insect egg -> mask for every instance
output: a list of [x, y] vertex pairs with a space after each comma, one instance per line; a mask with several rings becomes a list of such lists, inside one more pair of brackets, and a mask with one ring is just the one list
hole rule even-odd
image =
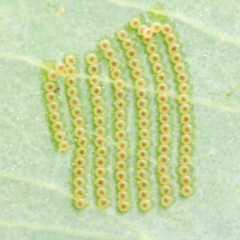
[[99, 68], [98, 65], [94, 64], [90, 65], [88, 67], [88, 72], [90, 75], [94, 75], [98, 73], [99, 72]]
[[140, 108], [146, 108], [147, 106], [147, 100], [145, 99], [138, 99], [137, 102], [137, 106]]
[[63, 140], [64, 141], [59, 142], [58, 149], [59, 147], [59, 151], [66, 151], [69, 147], [69, 145], [67, 141]]
[[154, 53], [149, 56], [149, 61], [153, 64], [158, 63], [160, 60], [160, 58], [158, 54], [156, 53]]
[[133, 58], [129, 60], [129, 67], [133, 69], [136, 68], [138, 68], [140, 64], [139, 60], [135, 58]]
[[58, 63], [55, 65], [55, 69], [56, 73], [61, 74], [63, 74], [66, 68], [66, 65], [63, 63]]
[[183, 63], [177, 63], [174, 67], [175, 72], [180, 73], [182, 73], [185, 69], [185, 67]]
[[57, 112], [53, 112], [49, 115], [50, 121], [55, 122], [59, 121], [60, 119], [60, 114]]
[[121, 191], [117, 194], [117, 198], [120, 200], [118, 201], [124, 201], [128, 200], [128, 195], [126, 191]]
[[117, 158], [119, 161], [123, 161], [126, 160], [127, 156], [127, 152], [122, 150], [120, 151], [118, 151], [117, 154]]
[[102, 198], [106, 197], [107, 193], [107, 191], [105, 187], [100, 187], [102, 188], [98, 188], [96, 191], [97, 196], [101, 198]]
[[121, 77], [122, 73], [120, 69], [113, 69], [111, 73], [111, 77], [114, 79], [117, 79]]
[[101, 93], [101, 87], [99, 86], [93, 86], [91, 89], [91, 94], [94, 96], [99, 96]]
[[84, 119], [81, 117], [76, 117], [73, 122], [76, 128], [77, 127], [82, 127], [84, 123]]
[[84, 188], [76, 188], [74, 191], [74, 195], [78, 198], [83, 198], [85, 194], [85, 192]]
[[119, 32], [118, 30], [117, 37], [118, 39], [122, 41], [126, 39], [128, 35], [126, 31], [124, 30], [120, 30]]
[[141, 159], [137, 161], [137, 165], [138, 169], [146, 169], [148, 164], [147, 165], [147, 161], [142, 159]]
[[139, 206], [141, 210], [146, 211], [150, 209], [151, 208], [151, 204], [150, 200], [143, 200], [141, 201]]
[[141, 139], [148, 139], [150, 134], [148, 129], [142, 129], [139, 131], [139, 135]]
[[184, 134], [181, 138], [181, 142], [184, 144], [190, 144], [192, 140], [190, 135]]
[[60, 142], [64, 140], [65, 138], [65, 133], [63, 132], [56, 132], [54, 135], [55, 140], [58, 142]]
[[189, 174], [189, 167], [187, 166], [180, 166], [178, 170], [178, 171], [181, 176], [185, 176]]
[[67, 57], [66, 55], [65, 62], [67, 66], [71, 66], [75, 64], [76, 62], [76, 58], [72, 55], [68, 55]]
[[118, 59], [114, 58], [112, 59], [110, 59], [109, 63], [109, 67], [114, 69], [119, 67], [120, 63], [120, 61]]
[[165, 207], [169, 206], [172, 202], [172, 197], [168, 196], [163, 196], [161, 199], [161, 204]]
[[177, 63], [178, 63], [182, 60], [182, 56], [178, 53], [174, 53], [171, 57], [172, 62], [176, 64]]
[[83, 177], [85, 172], [83, 168], [76, 168], [75, 167], [74, 172], [75, 177]]
[[167, 44], [171, 44], [175, 42], [176, 40], [176, 38], [174, 34], [170, 33], [171, 34], [167, 34], [165, 37], [165, 40]]
[[80, 117], [82, 114], [82, 109], [79, 107], [74, 107], [71, 112], [74, 118], [75, 117]]
[[75, 201], [75, 206], [79, 209], [84, 209], [82, 208], [86, 207], [86, 200], [82, 198], [78, 199]]
[[151, 29], [153, 33], [157, 33], [160, 32], [162, 27], [160, 23], [158, 22], [153, 22], [151, 26]]
[[85, 164], [85, 159], [83, 158], [76, 158], [74, 162], [74, 165], [77, 167], [83, 167]]
[[191, 184], [191, 178], [188, 176], [184, 176], [180, 178], [182, 179], [180, 180], [182, 185], [187, 186]]
[[56, 100], [56, 94], [53, 92], [48, 92], [46, 95], [46, 99], [48, 102], [52, 102]]
[[166, 75], [164, 73], [160, 72], [158, 73], [157, 73], [156, 77], [156, 81], [159, 83], [165, 82], [166, 78]]
[[147, 178], [147, 171], [145, 170], [138, 170], [137, 173], [137, 177], [139, 180], [143, 180]]
[[88, 143], [88, 142], [87, 138], [83, 137], [82, 137], [78, 139], [77, 142], [80, 147], [86, 147]]
[[163, 144], [168, 144], [170, 142], [171, 138], [169, 134], [161, 134], [160, 138], [160, 142]]
[[108, 207], [109, 203], [108, 199], [106, 198], [99, 198], [98, 203], [99, 208], [103, 209], [107, 207]]
[[191, 195], [193, 192], [192, 188], [189, 186], [183, 186], [181, 190], [181, 194], [186, 197]]
[[115, 168], [119, 171], [125, 170], [126, 166], [126, 163], [123, 161], [117, 161]]
[[121, 140], [125, 139], [126, 135], [125, 131], [119, 130], [121, 131], [116, 131], [115, 136], [117, 140]]
[[49, 71], [48, 74], [48, 79], [51, 81], [56, 81], [58, 77], [58, 76], [55, 70], [54, 71], [53, 69]]
[[105, 51], [105, 50], [109, 49], [111, 45], [109, 41], [106, 39], [105, 39], [101, 41], [99, 45], [101, 49]]
[[70, 106], [72, 107], [76, 107], [80, 105], [80, 101], [78, 97], [74, 97], [70, 99], [69, 102]]
[[166, 196], [170, 194], [171, 192], [171, 188], [167, 185], [165, 185], [161, 187], [160, 192], [162, 195]]
[[149, 199], [149, 192], [146, 190], [140, 190], [138, 194], [139, 199], [144, 200]]
[[153, 33], [151, 29], [151, 28], [146, 27], [146, 28], [143, 29], [142, 33], [144, 38], [151, 38]]
[[98, 167], [104, 167], [105, 166], [105, 162], [106, 162], [105, 158], [99, 157], [97, 157], [95, 161], [95, 165]]
[[58, 109], [59, 108], [57, 102], [51, 102], [48, 104], [48, 108], [50, 112], [56, 112]]
[[82, 157], [81, 158], [86, 156], [87, 152], [86, 148], [84, 148], [80, 147], [79, 149], [78, 147], [76, 153], [78, 157]]
[[141, 24], [140, 19], [136, 17], [135, 17], [131, 19], [129, 23], [132, 28], [137, 29]]
[[125, 180], [126, 179], [126, 175], [125, 171], [117, 171], [116, 174], [116, 178], [118, 181]]
[[130, 204], [127, 202], [119, 202], [118, 204], [118, 208], [121, 212], [125, 212], [129, 210]]
[[182, 126], [182, 130], [184, 134], [190, 134], [192, 131], [192, 126], [189, 124], [185, 124]]
[[110, 48], [108, 49], [104, 52], [104, 54], [107, 59], [111, 59], [115, 57], [116, 54], [114, 50]]
[[136, 89], [137, 88], [144, 88], [146, 86], [146, 82], [145, 79], [141, 78], [138, 78], [135, 82]]
[[178, 52], [179, 50], [179, 45], [175, 43], [172, 43], [174, 44], [169, 45], [168, 50], [170, 54], [173, 54]]
[[152, 68], [154, 73], [157, 73], [162, 71], [163, 69], [163, 68], [162, 64], [158, 63], [155, 63]]
[[128, 183], [127, 182], [123, 180], [124, 181], [120, 181], [117, 183], [117, 187], [119, 191], [125, 191], [128, 187]]
[[163, 154], [159, 156], [158, 161], [159, 164], [167, 164], [169, 161], [169, 157], [166, 155]]
[[47, 82], [45, 85], [45, 90], [48, 92], [53, 92], [56, 87], [56, 85], [55, 84], [51, 82]]
[[136, 55], [136, 50], [132, 48], [128, 49], [126, 52], [126, 56], [130, 59], [135, 57]]
[[169, 34], [172, 30], [172, 28], [169, 24], [165, 24], [161, 27], [163, 28], [161, 29], [163, 34]]
[[[141, 35], [143, 34], [143, 30], [148, 27], [145, 25], [140, 25], [138, 28], [138, 34]], [[148, 39], [148, 38], [147, 37], [147, 39]]]
[[156, 52], [157, 50], [157, 45], [153, 43], [152, 43], [148, 45], [147, 48], [147, 52], [150, 54], [152, 54]]
[[98, 59], [96, 54], [94, 53], [89, 53], [86, 58], [87, 63], [90, 64], [96, 64]]
[[132, 48], [133, 44], [133, 41], [130, 39], [125, 39], [122, 43], [122, 45], [124, 49], [128, 49]]
[[180, 163], [183, 165], [189, 165], [191, 163], [191, 159], [190, 156], [186, 155], [184, 155], [180, 157]]
[[188, 145], [182, 145], [180, 149], [180, 151], [183, 155], [191, 153], [191, 149], [192, 150], [190, 146]]
[[105, 122], [105, 118], [103, 117], [96, 117], [94, 118], [95, 124], [95, 125], [99, 127], [103, 126]]

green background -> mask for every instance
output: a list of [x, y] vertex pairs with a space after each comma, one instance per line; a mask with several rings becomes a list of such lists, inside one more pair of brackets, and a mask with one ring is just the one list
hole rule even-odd
[[[57, 153], [53, 146], [46, 117], [46, 110], [43, 98], [39, 66], [43, 59], [60, 60], [64, 54], [71, 52], [76, 53], [81, 60], [85, 52], [96, 48], [97, 41], [105, 36], [111, 36], [134, 15], [145, 14], [149, 7], [157, 2], [152, 0], [114, 2], [103, 0], [54, 0], [1, 0], [0, 5], [0, 181], [0, 240], [17, 239], [75, 239], [90, 240], [107, 239], [156, 240], [240, 240], [239, 220], [240, 212], [240, 139], [239, 130], [240, 124], [239, 93], [240, 81], [240, 2], [236, 0], [227, 1], [223, 0], [166, 0], [162, 1], [177, 27], [192, 77], [191, 82], [194, 87], [192, 93], [196, 126], [195, 131], [194, 173], [197, 191], [190, 199], [179, 198], [176, 185], [176, 202], [168, 209], [161, 208], [157, 201], [157, 195], [153, 194], [154, 207], [148, 212], [143, 214], [135, 206], [126, 214], [117, 213], [115, 199], [107, 210], [99, 211], [92, 200], [89, 207], [80, 212], [74, 209], [71, 204], [71, 168], [72, 150], [62, 154]], [[83, 91], [83, 104], [87, 106], [88, 94]], [[89, 198], [94, 201], [93, 192], [89, 192]], [[90, 111], [85, 114], [91, 118]], [[114, 196], [114, 190], [110, 193]]]

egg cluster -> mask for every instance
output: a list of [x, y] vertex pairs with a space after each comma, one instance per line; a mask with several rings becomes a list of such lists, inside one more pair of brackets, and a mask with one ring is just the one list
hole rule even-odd
[[105, 120], [104, 113], [105, 115], [104, 101], [102, 97], [102, 93], [101, 80], [99, 76], [99, 70], [98, 58], [95, 53], [89, 53], [86, 58], [86, 61], [88, 65], [89, 82], [91, 87], [90, 91], [92, 96], [93, 111], [94, 115], [95, 129], [95, 138], [94, 142], [96, 147], [96, 153], [95, 151], [96, 156], [95, 163], [96, 166], [95, 171], [95, 176], [96, 194], [98, 199], [97, 203], [99, 208], [107, 208], [110, 202], [107, 196], [108, 192], [106, 187], [107, 183], [106, 176], [106, 157], [107, 153], [106, 142], [105, 134], [106, 136]]
[[[122, 212], [128, 212], [135, 196], [131, 193], [130, 184], [131, 179], [135, 174], [138, 187], [136, 197], [139, 208], [143, 211], [149, 210], [152, 206], [151, 186], [150, 166], [152, 165], [150, 153], [152, 131], [150, 127], [150, 111], [148, 91], [148, 82], [145, 78], [141, 58], [138, 50], [144, 46], [144, 54], [147, 58], [151, 69], [150, 74], [155, 80], [155, 102], [158, 108], [158, 127], [157, 131], [158, 137], [158, 154], [156, 158], [157, 167], [155, 173], [158, 180], [158, 191], [161, 196], [158, 200], [163, 207], [169, 207], [173, 202], [174, 197], [173, 186], [173, 176], [170, 170], [173, 161], [170, 162], [172, 149], [176, 144], [171, 144], [175, 132], [171, 123], [173, 107], [170, 103], [169, 84], [167, 69], [163, 67], [164, 63], [160, 53], [158, 38], [162, 37], [168, 52], [178, 89], [177, 93], [178, 111], [180, 126], [180, 140], [179, 159], [177, 169], [179, 175], [181, 196], [187, 197], [193, 194], [194, 188], [192, 172], [193, 128], [193, 117], [192, 106], [190, 102], [190, 89], [189, 76], [179, 42], [172, 24], [167, 23], [153, 22], [152, 24], [142, 23], [142, 17], [133, 17], [126, 28], [118, 31], [116, 35], [117, 44], [106, 38], [99, 42], [100, 52], [91, 52], [86, 55], [87, 72], [88, 74], [86, 78], [90, 86], [91, 104], [94, 117], [92, 121], [94, 128], [93, 138], [92, 142], [95, 146], [94, 157], [94, 172], [93, 176], [98, 208], [103, 209], [108, 207], [110, 203], [108, 180], [112, 177], [115, 181], [118, 210]], [[45, 96], [47, 102], [48, 114], [59, 151], [65, 151], [69, 148], [69, 144], [65, 137], [64, 125], [60, 114], [58, 101], [59, 87], [56, 80], [60, 77], [64, 79], [68, 103], [74, 127], [74, 136], [77, 146], [75, 151], [74, 160], [73, 180], [75, 203], [76, 208], [82, 209], [88, 205], [86, 197], [86, 179], [87, 171], [86, 164], [92, 164], [86, 159], [88, 142], [84, 125], [83, 110], [78, 96], [76, 68], [76, 57], [72, 55], [67, 55], [64, 60], [51, 66], [46, 75]], [[108, 138], [106, 129], [108, 123], [106, 115], [107, 109], [105, 103], [102, 82], [104, 75], [100, 73], [100, 63], [106, 64], [115, 95], [105, 99], [113, 100], [112, 104], [115, 108], [112, 114], [114, 121], [114, 131], [116, 151], [115, 157], [111, 159], [115, 169], [114, 176], [110, 176], [111, 172], [107, 171], [111, 165], [106, 162], [110, 159], [107, 145]], [[129, 119], [127, 113], [127, 98], [129, 91], [135, 91], [136, 98], [134, 98], [136, 111], [132, 111], [137, 117], [136, 129], [138, 134], [137, 151], [133, 153], [136, 157], [136, 162], [130, 157], [129, 150], [131, 145], [128, 137], [130, 133], [127, 123]], [[123, 50], [127, 68], [123, 69], [124, 62], [117, 56], [117, 52]], [[123, 78], [123, 71], [129, 73], [129, 77]], [[141, 41], [139, 49], [134, 43]], [[130, 82], [134, 83], [132, 88]], [[121, 45], [121, 49], [116, 45]], [[135, 166], [132, 170], [130, 166]]]
[[181, 190], [181, 194], [186, 197], [191, 195], [193, 193], [192, 180], [190, 173], [191, 156], [192, 148], [192, 138], [191, 134], [193, 129], [192, 120], [191, 108], [189, 94], [190, 86], [188, 82], [188, 76], [186, 72], [186, 69], [184, 61], [183, 56], [180, 52], [179, 48], [179, 44], [177, 41], [177, 37], [174, 35], [173, 30], [170, 24], [166, 24], [162, 26], [162, 32], [164, 35], [166, 44], [167, 44], [171, 62], [172, 62], [174, 66], [174, 70], [176, 74], [176, 79], [178, 83], [178, 91], [179, 95], [177, 97], [179, 105], [180, 120], [181, 126], [181, 138], [180, 154], [181, 154], [179, 163], [178, 172], [180, 175]]
[[127, 155], [128, 142], [126, 140], [126, 113], [125, 109], [126, 105], [125, 95], [126, 97], [125, 86], [125, 82], [122, 78], [122, 72], [120, 68], [120, 61], [116, 56], [116, 52], [112, 48], [110, 41], [104, 38], [99, 45], [108, 64], [110, 71], [110, 76], [114, 86], [115, 92], [115, 100], [114, 104], [116, 110], [114, 115], [116, 120], [115, 121], [115, 125], [116, 131], [115, 135], [117, 151], [116, 157], [117, 161], [115, 165], [116, 171], [117, 188], [118, 194], [117, 193], [118, 205], [118, 209], [123, 212], [128, 211], [130, 206], [129, 199], [128, 186], [126, 169], [128, 156]]
[[139, 18], [133, 17], [130, 22], [130, 26], [138, 31], [138, 33], [142, 38], [142, 40], [146, 47], [146, 50], [151, 67], [152, 72], [157, 83], [156, 89], [159, 113], [159, 118], [160, 126], [159, 133], [160, 131], [159, 146], [158, 150], [159, 152], [159, 156], [157, 160], [158, 166], [157, 173], [158, 171], [159, 176], [161, 200], [160, 201], [163, 206], [168, 206], [172, 203], [171, 190], [171, 183], [169, 173], [169, 168], [168, 166], [170, 158], [169, 157], [170, 148], [169, 144], [171, 139], [171, 135], [170, 116], [169, 114], [170, 108], [168, 96], [168, 87], [166, 83], [166, 75], [163, 70], [163, 66], [160, 60], [160, 56], [158, 53], [158, 46], [154, 42], [153, 35], [159, 33], [162, 28], [161, 24], [157, 22], [153, 22], [150, 27], [141, 23]]
[[[141, 210], [145, 211], [151, 208], [151, 204], [149, 190], [150, 184], [149, 184], [147, 168], [148, 166], [148, 159], [149, 137], [149, 132], [148, 128], [149, 124], [148, 117], [149, 116], [148, 103], [146, 98], [147, 96], [147, 92], [145, 87], [146, 85], [146, 81], [143, 77], [143, 71], [140, 66], [140, 62], [138, 58], [136, 49], [134, 47], [134, 42], [128, 35], [127, 30], [120, 30], [117, 34], [117, 38], [122, 42], [122, 46], [125, 52], [127, 58], [128, 64], [131, 70], [131, 75], [135, 82], [134, 84], [136, 89], [137, 100], [138, 116], [139, 135], [140, 139], [138, 143], [139, 148], [137, 154], [138, 160], [136, 165], [137, 169], [136, 176], [137, 176], [139, 189], [138, 196], [140, 200], [139, 206]], [[132, 23], [130, 21], [130, 26]]]

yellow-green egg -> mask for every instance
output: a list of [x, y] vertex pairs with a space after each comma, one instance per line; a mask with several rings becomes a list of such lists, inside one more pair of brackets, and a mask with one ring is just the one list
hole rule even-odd
[[143, 139], [142, 139], [138, 142], [140, 143], [138, 144], [140, 149], [145, 149], [149, 148], [150, 143], [149, 140]]
[[125, 180], [126, 179], [126, 175], [125, 171], [117, 171], [116, 174], [116, 179], [119, 181]]
[[146, 108], [147, 106], [147, 100], [145, 99], [139, 99], [138, 98], [137, 103], [138, 108]]
[[140, 63], [138, 59], [134, 58], [130, 59], [128, 63], [130, 68], [134, 69], [139, 67], [140, 65]]
[[95, 135], [101, 137], [99, 136], [104, 136], [106, 132], [106, 129], [103, 127], [96, 127], [95, 131]]
[[50, 102], [47, 106], [49, 111], [52, 112], [54, 112], [58, 111], [59, 107], [57, 102]]
[[147, 178], [147, 171], [145, 170], [138, 170], [137, 173], [137, 177], [139, 180], [143, 180]]
[[85, 164], [85, 160], [86, 159], [82, 158], [79, 157], [74, 160], [74, 165], [77, 167], [83, 167]]
[[164, 175], [168, 173], [168, 166], [164, 165], [159, 165], [157, 170], [160, 175]]
[[122, 89], [118, 90], [115, 91], [115, 96], [117, 99], [121, 99], [125, 98], [126, 94], [126, 91]]
[[120, 161], [125, 161], [127, 159], [128, 155], [126, 151], [122, 150], [120, 151], [118, 151], [116, 155], [117, 159]]
[[138, 182], [139, 186], [140, 189], [144, 190], [148, 189], [150, 184], [149, 185], [149, 181], [145, 179], [146, 180], [141, 180]]
[[128, 36], [127, 31], [122, 29], [123, 30], [118, 31], [117, 34], [117, 38], [122, 41], [126, 39], [127, 39]]
[[118, 204], [118, 208], [121, 212], [125, 212], [129, 210], [130, 206], [129, 202], [119, 202]]
[[59, 142], [58, 147], [59, 151], [66, 151], [69, 147], [69, 143], [67, 141], [63, 140], [64, 141]]
[[188, 176], [182, 176], [180, 180], [181, 184], [185, 186], [186, 186], [190, 185], [192, 181], [190, 177]]
[[65, 134], [66, 136], [65, 132], [59, 132], [61, 131], [57, 132], [54, 134], [54, 139], [58, 142], [60, 142], [64, 140], [65, 138]]
[[148, 157], [148, 151], [144, 149], [140, 149], [140, 151], [139, 149], [137, 155], [139, 159], [147, 159]]
[[69, 103], [71, 107], [76, 107], [80, 106], [80, 101], [78, 97], [72, 97], [74, 98], [70, 98]]
[[77, 147], [76, 153], [78, 157], [85, 157], [87, 153], [87, 149], [84, 147], [79, 147], [78, 149]]
[[75, 56], [71, 55], [67, 55], [69, 56], [66, 56], [65, 60], [65, 64], [68, 66], [70, 66], [75, 65], [76, 61], [76, 60]]
[[94, 96], [99, 96], [101, 94], [102, 88], [99, 86], [95, 86], [91, 87], [91, 94]]
[[67, 89], [67, 93], [68, 97], [76, 97], [78, 92], [77, 88], [75, 87], [70, 87]]
[[186, 114], [190, 112], [190, 108], [189, 104], [181, 104], [179, 108], [179, 112], [183, 114]]
[[117, 130], [121, 130], [125, 129], [126, 125], [126, 122], [122, 120], [118, 120], [115, 122], [115, 126]]
[[79, 167], [74, 169], [74, 173], [75, 177], [83, 177], [85, 172], [83, 168]]
[[143, 88], [141, 89], [137, 89], [136, 94], [138, 98], [146, 98], [147, 94], [147, 91]]
[[137, 53], [136, 54], [136, 50], [133, 48], [131, 48], [126, 51], [126, 56], [130, 59], [135, 58]]
[[105, 187], [101, 187], [97, 189], [96, 192], [96, 193], [99, 198], [103, 198], [107, 196], [107, 189]]
[[169, 123], [170, 119], [170, 118], [169, 114], [160, 114], [160, 115], [159, 119], [161, 123], [166, 124], [164, 123]]
[[125, 191], [120, 191], [119, 193], [118, 191], [117, 197], [119, 201], [124, 202], [122, 201], [127, 201], [129, 197], [127, 192]]
[[123, 180], [124, 181], [120, 181], [117, 183], [117, 187], [119, 191], [123, 191], [127, 190], [128, 186], [128, 183], [127, 182]]
[[56, 63], [55, 68], [56, 73], [61, 75], [62, 74], [64, 73], [66, 69], [66, 65], [64, 63], [58, 62], [60, 63]]
[[60, 114], [57, 112], [52, 112], [51, 114], [50, 112], [49, 119], [50, 117], [50, 121], [55, 122], [59, 121], [60, 119]]
[[144, 38], [148, 38], [147, 39], [152, 37], [153, 33], [151, 29], [152, 28], [147, 27], [143, 29], [142, 34]]
[[190, 135], [186, 134], [184, 134], [181, 138], [181, 142], [184, 144], [190, 144], [192, 141], [192, 139]]
[[95, 171], [95, 176], [99, 178], [104, 177], [106, 173], [106, 172], [105, 168], [99, 167], [101, 168], [96, 168]]
[[130, 27], [135, 28], [133, 29], [137, 29], [141, 24], [141, 22], [139, 18], [135, 17], [131, 19], [129, 23]]
[[102, 106], [98, 106], [94, 108], [94, 112], [95, 116], [103, 116], [105, 111], [103, 107]]
[[49, 103], [50, 102], [56, 101], [57, 96], [56, 95], [54, 92], [48, 92], [46, 95], [46, 99]]
[[150, 133], [148, 129], [141, 129], [139, 132], [139, 137], [142, 139], [148, 139], [150, 134]]
[[55, 121], [57, 122], [54, 122], [52, 126], [53, 130], [57, 132], [57, 131], [61, 131], [63, 128], [63, 124], [59, 121]]
[[95, 181], [96, 186], [99, 187], [104, 187], [106, 184], [106, 179], [102, 177], [101, 178], [97, 178]]
[[161, 28], [162, 33], [166, 35], [170, 33], [171, 31], [172, 33], [172, 29], [171, 25], [166, 23], [167, 24], [163, 24], [162, 26], [162, 30]]
[[191, 159], [190, 156], [186, 155], [182, 155], [180, 158], [180, 163], [183, 165], [189, 165], [191, 163]]
[[189, 89], [189, 85], [186, 83], [181, 83], [179, 86], [179, 92], [183, 94], [188, 93]]
[[107, 198], [99, 198], [98, 203], [99, 208], [104, 209], [108, 207], [110, 202], [109, 201]]
[[76, 73], [76, 67], [74, 66], [68, 66], [66, 69], [65, 74], [66, 72], [66, 75], [70, 77], [70, 76], [74, 76]]
[[157, 45], [153, 43], [149, 44], [147, 46], [147, 51], [149, 54], [153, 54], [156, 53], [157, 49]]
[[114, 86], [116, 90], [120, 90], [124, 88], [125, 87], [125, 83], [122, 79], [118, 79], [114, 81]]
[[170, 110], [170, 105], [168, 103], [164, 103], [160, 105], [159, 108], [160, 113], [165, 114], [163, 113], [168, 113]]
[[98, 150], [96, 152], [97, 156], [101, 157], [105, 157], [107, 154], [107, 149], [104, 147], [100, 147], [96, 149]]
[[153, 39], [152, 38], [148, 38], [142, 37], [142, 40], [144, 44], [149, 45], [151, 42], [152, 44]]
[[46, 82], [44, 88], [45, 86], [45, 90], [48, 92], [52, 92], [56, 89], [56, 85], [52, 82]]
[[114, 50], [112, 48], [108, 48], [110, 49], [107, 49], [104, 53], [105, 58], [110, 59], [115, 58], [116, 54]]
[[184, 124], [182, 127], [182, 131], [184, 134], [188, 134], [192, 133], [192, 131], [193, 129], [191, 124]]
[[180, 152], [184, 155], [190, 154], [192, 150], [190, 145], [182, 145], [180, 149]]
[[159, 33], [161, 31], [162, 27], [162, 25], [158, 22], [153, 22], [151, 26], [151, 29], [153, 33]]
[[158, 94], [157, 99], [158, 102], [161, 103], [167, 103], [168, 99], [168, 95], [166, 94]]
[[[138, 34], [141, 35], [143, 34], [143, 30], [148, 27], [145, 25], [140, 25], [138, 28]], [[148, 39], [150, 38], [145, 38]]]
[[167, 196], [170, 195], [171, 191], [171, 187], [167, 185], [163, 185], [165, 186], [161, 186], [160, 191], [160, 192], [163, 196]]
[[172, 62], [176, 64], [177, 63], [181, 62], [182, 58], [182, 57], [179, 53], [175, 53], [171, 55], [171, 58]]
[[86, 192], [84, 188], [76, 188], [74, 191], [74, 193], [75, 197], [79, 198], [83, 198], [84, 197]]
[[176, 40], [176, 38], [174, 34], [170, 33], [171, 34], [167, 34], [165, 37], [165, 40], [167, 44], [171, 44], [175, 42]]
[[89, 53], [86, 58], [87, 63], [93, 65], [91, 64], [96, 64], [98, 60], [97, 55], [94, 53]]
[[152, 69], [154, 73], [158, 73], [162, 71], [163, 69], [163, 65], [160, 63], [155, 63], [152, 68]]
[[99, 71], [99, 66], [96, 64], [91, 64], [93, 65], [89, 65], [88, 68], [88, 73], [91, 75], [96, 75]]
[[87, 204], [86, 200], [82, 198], [78, 199], [75, 201], [75, 204], [76, 208], [81, 209], [85, 208]]
[[121, 140], [125, 139], [126, 135], [126, 132], [122, 130], [118, 131], [116, 131], [115, 136], [115, 137], [117, 140]]
[[140, 204], [139, 206], [142, 211], [146, 211], [150, 209], [151, 208], [151, 204], [150, 200], [142, 200], [141, 199]]
[[97, 147], [103, 147], [105, 144], [105, 138], [101, 137], [96, 137], [94, 142]]
[[106, 162], [105, 158], [99, 157], [97, 157], [95, 161], [95, 165], [98, 167], [104, 167]]
[[157, 86], [157, 93], [158, 93], [162, 94], [167, 92], [168, 90], [167, 84], [163, 83], [159, 83]]
[[111, 72], [111, 76], [114, 80], [115, 79], [121, 78], [122, 74], [122, 71], [119, 69], [113, 69]]
[[147, 161], [145, 160], [141, 159], [137, 161], [137, 168], [141, 170], [144, 169], [146, 169], [148, 165]]
[[96, 126], [100, 127], [104, 126], [105, 122], [105, 118], [103, 117], [95, 117], [94, 120]]
[[166, 77], [165, 73], [161, 72], [158, 72], [156, 76], [156, 80], [158, 83], [162, 83], [165, 82], [166, 78]]
[[182, 114], [181, 119], [181, 123], [183, 124], [187, 124], [191, 122], [191, 118], [190, 114]]
[[168, 123], [165, 124], [165, 123], [161, 125], [160, 127], [160, 131], [164, 134], [169, 134], [171, 130], [171, 128], [170, 124], [166, 124]]
[[189, 174], [189, 167], [185, 165], [179, 167], [178, 171], [181, 176], [185, 176]]
[[58, 77], [58, 75], [55, 70], [51, 69], [48, 73], [48, 79], [51, 81], [56, 81]]
[[144, 200], [149, 199], [150, 196], [148, 191], [146, 190], [140, 190], [138, 194], [139, 199]]
[[66, 78], [65, 82], [68, 87], [74, 87], [76, 84], [76, 78], [74, 77], [70, 77]]
[[180, 63], [175, 64], [174, 69], [176, 73], [183, 73], [185, 69], [185, 65], [184, 64], [180, 62]]
[[149, 61], [153, 64], [158, 63], [160, 61], [160, 57], [159, 54], [155, 53], [151, 54], [149, 57]]
[[175, 43], [171, 44], [170, 44], [168, 48], [169, 53], [172, 54], [177, 53], [179, 50], [179, 45]]
[[95, 75], [91, 76], [90, 75], [89, 81], [92, 86], [96, 86], [99, 85], [100, 81], [100, 80], [99, 76]]
[[74, 134], [75, 136], [79, 138], [83, 137], [85, 134], [85, 129], [82, 127], [77, 127], [76, 129], [75, 127]]
[[159, 178], [159, 182], [163, 185], [168, 185], [170, 183], [170, 179], [169, 175], [165, 174], [166, 175], [161, 175]]
[[117, 142], [116, 145], [118, 150], [126, 150], [128, 146], [128, 145], [127, 141], [123, 140], [121, 140]]
[[170, 142], [171, 138], [170, 134], [161, 134], [160, 137], [160, 143], [163, 144], [168, 144]]
[[145, 79], [141, 78], [138, 78], [135, 82], [135, 84], [136, 88], [141, 89], [145, 87], [146, 86], [146, 82]]
[[74, 118], [75, 117], [76, 119], [76, 117], [80, 117], [82, 114], [82, 109], [79, 107], [74, 107], [71, 111], [71, 112]]
[[126, 162], [122, 161], [117, 161], [115, 167], [116, 170], [121, 171], [125, 170], [126, 168]]
[[73, 122], [76, 128], [77, 127], [82, 127], [84, 123], [84, 119], [81, 117], [76, 117], [78, 118], [74, 118]]
[[114, 58], [110, 59], [108, 64], [110, 68], [114, 69], [119, 67], [120, 65], [120, 61], [118, 59]]
[[161, 154], [158, 158], [158, 163], [161, 164], [167, 164], [169, 161], [170, 160], [168, 156], [163, 154]]
[[170, 150], [169, 146], [166, 144], [161, 144], [158, 149], [161, 154], [168, 154]]
[[183, 186], [181, 189], [181, 194], [186, 197], [190, 196], [191, 194], [192, 196], [193, 191], [191, 187], [189, 186]]
[[124, 41], [123, 39], [122, 45], [124, 49], [129, 49], [133, 47], [133, 41], [130, 39], [125, 39]]
[[148, 128], [149, 124], [149, 123], [148, 119], [140, 119], [138, 123], [138, 126], [142, 129]]
[[144, 108], [141, 108], [138, 112], [138, 117], [142, 119], [144, 119], [148, 117], [149, 116], [149, 112], [148, 109]]
[[115, 117], [117, 120], [121, 120], [125, 119], [126, 114], [124, 110], [117, 110], [115, 113]]
[[88, 141], [86, 137], [82, 137], [78, 138], [77, 142], [80, 147], [86, 147], [88, 143]]
[[160, 199], [161, 204], [165, 207], [169, 207], [167, 206], [171, 205], [172, 201], [172, 197], [170, 196], [165, 196], [161, 197], [161, 201]]
[[99, 45], [101, 49], [105, 51], [110, 48], [111, 44], [110, 44], [109, 40], [105, 39], [101, 41]]
[[99, 106], [103, 105], [103, 98], [100, 96], [95, 96], [92, 98], [92, 102], [94, 106]]

